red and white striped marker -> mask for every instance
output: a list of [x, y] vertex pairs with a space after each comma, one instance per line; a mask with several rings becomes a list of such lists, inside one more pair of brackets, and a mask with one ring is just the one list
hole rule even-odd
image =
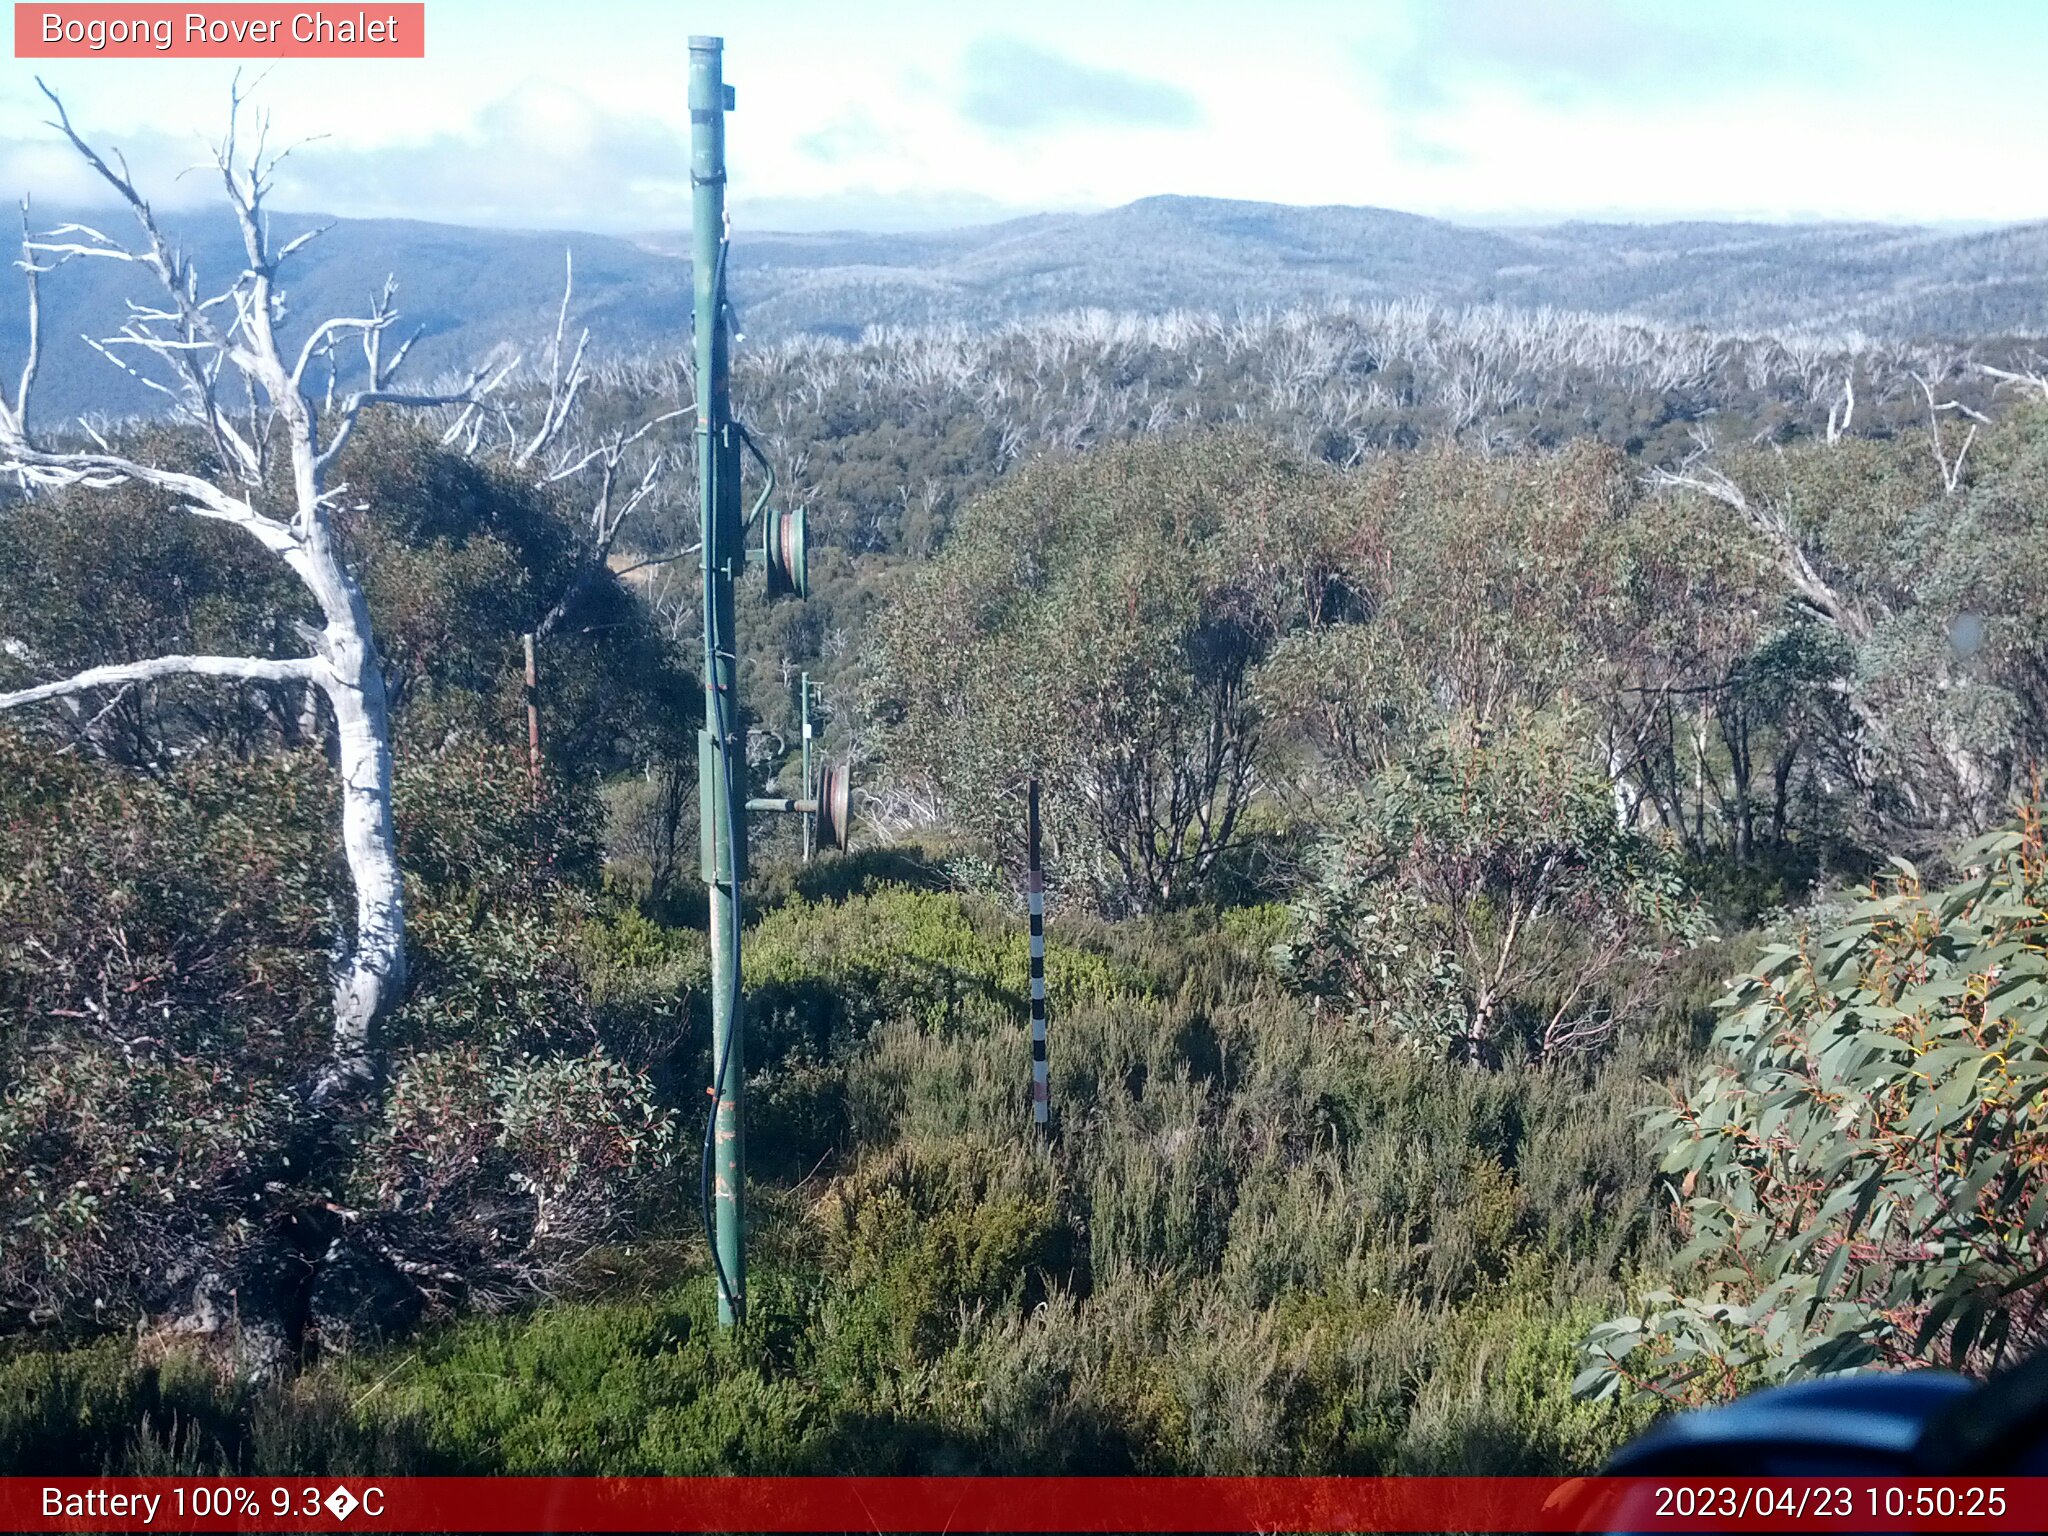
[[1030, 942], [1030, 1009], [1032, 1064], [1031, 1098], [1034, 1122], [1049, 1135], [1050, 1123], [1046, 997], [1044, 974], [1044, 887], [1042, 866], [1038, 779], [1032, 778], [1028, 787], [1027, 854], [1027, 878]]

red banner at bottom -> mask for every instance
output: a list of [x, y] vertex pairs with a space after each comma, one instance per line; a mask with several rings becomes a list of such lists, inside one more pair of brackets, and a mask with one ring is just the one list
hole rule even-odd
[[0, 1528], [11, 1531], [768, 1532], [984, 1533], [1471, 1532], [2048, 1531], [2048, 1479], [1418, 1478], [440, 1478], [0, 1478]]

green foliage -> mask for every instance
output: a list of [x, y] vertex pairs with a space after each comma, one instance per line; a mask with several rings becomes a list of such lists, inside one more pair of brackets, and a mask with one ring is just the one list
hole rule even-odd
[[631, 1214], [631, 1192], [691, 1161], [679, 1154], [680, 1135], [672, 1114], [656, 1103], [646, 1078], [598, 1053], [546, 1058], [459, 1046], [408, 1056], [394, 1074], [380, 1117], [350, 1170], [347, 1196], [379, 1234], [401, 1242], [415, 1265], [431, 1250], [442, 1274], [474, 1298], [511, 1293], [616, 1234]]
[[[366, 420], [337, 471], [347, 477], [356, 509], [339, 528], [362, 578], [400, 730], [439, 743], [454, 733], [504, 744], [524, 741], [521, 635], [576, 583], [582, 557], [581, 509], [502, 468], [455, 455], [403, 420]], [[644, 607], [608, 577], [590, 585], [541, 649], [543, 743], [551, 766], [563, 782], [587, 793], [591, 778], [683, 753], [701, 705], [692, 677]]]
[[[130, 484], [104, 490], [72, 490], [36, 497], [0, 511], [0, 602], [8, 644], [0, 647], [0, 692], [64, 677], [93, 666], [182, 653], [241, 653], [270, 657], [304, 655], [293, 621], [314, 621], [318, 614], [296, 578], [246, 534], [214, 520], [195, 517], [165, 493]], [[303, 690], [279, 685], [225, 686], [212, 680], [174, 680], [157, 686], [101, 696], [82, 716], [60, 708], [36, 710], [33, 717], [58, 743], [84, 743], [129, 764], [162, 767], [173, 749], [201, 734], [240, 756], [269, 741], [297, 747]], [[132, 447], [147, 460], [190, 471], [205, 470], [190, 443], [154, 428]]]
[[[672, 997], [618, 987], [599, 997], [580, 941], [583, 899], [557, 876], [589, 845], [572, 799], [532, 800], [520, 754], [461, 744], [400, 759], [398, 812], [416, 935], [414, 986], [391, 1026], [394, 1084], [378, 1116], [338, 1141], [306, 1107], [300, 1085], [326, 1051], [329, 955], [345, 883], [331, 856], [332, 776], [318, 759], [187, 757], [161, 783], [0, 731], [0, 1289], [12, 1323], [119, 1325], [194, 1307], [194, 1286], [241, 1284], [248, 1314], [299, 1306], [270, 1292], [275, 1274], [314, 1271], [273, 1251], [282, 1232], [325, 1247], [334, 1203], [348, 1208], [347, 1237], [380, 1280], [343, 1285], [403, 1319], [403, 1257], [433, 1300], [529, 1288], [631, 1216], [676, 1135], [647, 1075]], [[315, 1297], [332, 1343], [353, 1338], [365, 1301]], [[465, 1156], [439, 1165], [444, 1137], [463, 1142]]]
[[[363, 585], [399, 733], [441, 746], [455, 739], [523, 742], [520, 637], [573, 582], [579, 560], [580, 510], [512, 475], [445, 450], [416, 424], [367, 417], [334, 472], [350, 492], [336, 519], [337, 535]], [[319, 618], [304, 590], [280, 563], [240, 531], [194, 516], [163, 494], [131, 485], [105, 490], [70, 490], [6, 508], [0, 551], [0, 610], [7, 614], [0, 689], [48, 680], [105, 663], [192, 652], [280, 657], [306, 653], [295, 626]], [[608, 578], [593, 585], [543, 649], [545, 744], [555, 772], [572, 784], [682, 748], [699, 707], [690, 677], [644, 607]], [[21, 716], [20, 727], [132, 766], [159, 767], [174, 756], [208, 749], [242, 756], [321, 743], [331, 726], [300, 687], [185, 679], [129, 690], [79, 714], [48, 707]], [[134, 448], [147, 459], [206, 471], [197, 443], [151, 428]]]
[[[1165, 887], [1214, 899], [1242, 879], [1237, 844], [1286, 882], [1293, 853], [1270, 843], [1282, 821], [1396, 762], [1461, 715], [1490, 723], [1517, 709], [1573, 709], [1588, 756], [1616, 785], [1617, 815], [1672, 842], [1737, 921], [1868, 870], [1876, 847], [1929, 854], [1943, 837], [1994, 820], [2048, 743], [2042, 676], [2043, 416], [2021, 408], [1982, 432], [1953, 491], [1934, 472], [1924, 436], [1723, 453], [1697, 487], [1649, 495], [1621, 453], [1580, 442], [1552, 455], [1484, 455], [1447, 444], [1333, 475], [1240, 437], [1164, 439], [1028, 465], [971, 506], [929, 564], [864, 584], [891, 596], [872, 626], [880, 671], [855, 713], [886, 728], [881, 788], [929, 808], [1013, 878], [1019, 781], [1035, 765], [1046, 782], [1055, 879], [1110, 910], [1157, 904]], [[1195, 612], [1254, 616], [1244, 677], [1193, 642]], [[1281, 803], [1229, 793], [1237, 745]], [[1209, 539], [1200, 509], [1235, 502], [1225, 537]]]
[[594, 796], [552, 778], [535, 787], [524, 752], [507, 742], [461, 736], [435, 741], [409, 730], [401, 734], [394, 791], [394, 809], [401, 865], [409, 876], [437, 889], [467, 888], [500, 893], [593, 883], [600, 865], [600, 807]]
[[[1774, 741], [1769, 752], [1796, 754], [1800, 769], [1774, 770], [1774, 821], [1803, 809], [1785, 793], [1788, 781], [1829, 802], [1816, 830], [1852, 829], [1868, 845], [1930, 856], [1959, 835], [1982, 831], [2005, 814], [2048, 744], [2039, 661], [2048, 613], [2048, 415], [2029, 403], [1974, 436], [1965, 474], [1948, 484], [1924, 429], [1899, 441], [1808, 445], [1781, 453], [1758, 448], [1728, 455], [1724, 466], [1786, 601], [1757, 630], [1729, 682], [1729, 707], [1720, 710], [1734, 770], [1743, 770], [1751, 726]], [[1701, 496], [1679, 503], [1685, 517], [1720, 517]]]
[[133, 1340], [117, 1337], [65, 1351], [31, 1348], [0, 1356], [0, 1467], [43, 1475], [92, 1475], [118, 1468], [138, 1470], [166, 1438], [184, 1447], [196, 1469], [220, 1464], [226, 1450], [238, 1437], [238, 1420], [249, 1411], [253, 1394], [221, 1379], [185, 1356], [172, 1355], [148, 1362], [138, 1361]]
[[[761, 1149], [800, 1189], [757, 1179], [749, 1328], [719, 1331], [701, 1244], [684, 1213], [674, 1240], [602, 1249], [566, 1277], [561, 1300], [514, 1316], [457, 1318], [323, 1362], [259, 1390], [200, 1373], [172, 1413], [120, 1349], [96, 1366], [91, 1408], [116, 1424], [72, 1456], [114, 1469], [178, 1464], [193, 1469], [553, 1473], [1284, 1472], [1592, 1469], [1641, 1415], [1570, 1398], [1570, 1337], [1620, 1294], [1612, 1277], [1657, 1248], [1634, 1141], [1642, 1078], [1671, 1070], [1671, 1046], [1624, 1040], [1606, 1066], [1480, 1074], [1325, 1029], [1277, 988], [1260, 955], [1273, 921], [1185, 910], [1136, 923], [1056, 925], [1052, 1016], [1057, 1143], [1041, 1142], [1027, 1122], [1022, 925], [952, 896], [887, 888], [836, 906], [794, 901], [762, 920], [755, 943], [766, 995], [807, 982], [855, 1047], [829, 1059], [851, 1112], [823, 1168]], [[513, 1155], [491, 1131], [505, 1104], [467, 1060], [417, 1057], [389, 1145], [397, 1178], [378, 1230], [430, 1199], [481, 1210], [461, 1184], [463, 1165]], [[699, 974], [700, 944], [624, 914], [586, 920], [582, 947], [609, 977]], [[0, 1465], [33, 1466], [52, 1424], [87, 1405], [75, 1392], [0, 1426]], [[960, 978], [941, 1006], [915, 986], [876, 987], [924, 957]], [[785, 1071], [792, 1037], [763, 1028], [751, 1091]], [[546, 1141], [576, 1141], [566, 1120], [546, 1120]]]
[[2018, 825], [1959, 851], [1960, 883], [1932, 892], [1907, 862], [1829, 927], [1804, 928], [1789, 942], [1773, 945], [1724, 999], [1717, 1042], [1729, 1057], [1671, 1109], [1652, 1118], [1688, 1242], [1675, 1261], [1692, 1288], [1649, 1292], [1641, 1315], [1614, 1319], [1591, 1333], [1584, 1390], [1611, 1394], [1626, 1384], [1685, 1401], [1727, 1394], [1751, 1382], [1934, 1357], [1977, 1373], [2038, 1346], [2048, 1329], [2048, 1132], [2041, 1093], [2048, 1084], [2048, 856], [2038, 807], [2028, 807]]
[[847, 1291], [835, 1326], [834, 1365], [858, 1385], [927, 1365], [956, 1343], [963, 1328], [992, 1309], [1021, 1316], [1028, 1297], [1036, 1302], [1055, 1278], [1071, 1278], [1073, 1237], [1049, 1160], [1022, 1147], [978, 1140], [903, 1145], [859, 1165], [835, 1184], [815, 1211], [828, 1266]]
[[1072, 461], [1042, 461], [1008, 480], [969, 510], [940, 556], [905, 582], [877, 624], [892, 764], [900, 775], [932, 785], [954, 824], [973, 833], [1011, 868], [1022, 862], [1014, 825], [1024, 778], [1043, 779], [1051, 872], [1077, 895], [1110, 910], [1140, 910], [1192, 897], [1237, 835], [1261, 756], [1261, 714], [1250, 687], [1253, 671], [1281, 638], [1319, 608], [1337, 561], [1321, 498], [1326, 477], [1247, 434], [1220, 434], [1177, 442], [1138, 442]]
[[1563, 1385], [1573, 1374], [1584, 1332], [1598, 1311], [1582, 1298], [1564, 1294], [1534, 1271], [1516, 1274], [1495, 1307], [1472, 1310], [1456, 1319], [1441, 1347], [1446, 1363], [1432, 1374], [1408, 1419], [1398, 1466], [1411, 1475], [1469, 1475], [1481, 1467], [1490, 1475], [1555, 1476], [1568, 1469], [1595, 1468], [1621, 1444], [1648, 1428], [1653, 1415], [1650, 1403], [1611, 1405], [1574, 1397]]
[[[1425, 1472], [1590, 1469], [1652, 1406], [1570, 1394], [1576, 1338], [1647, 1291], [1646, 1316], [1597, 1329], [1592, 1390], [1632, 1378], [1682, 1398], [1772, 1376], [1937, 1353], [1973, 1369], [2040, 1336], [2039, 828], [1966, 852], [1969, 880], [1930, 896], [1911, 874], [1831, 932], [1766, 956], [1721, 1012], [1726, 1069], [1667, 1118], [1672, 1216], [1638, 1150], [1638, 1112], [1698, 1054], [1708, 972], [1745, 955], [1700, 947], [1689, 885], [1738, 919], [1797, 905], [1886, 837], [1969, 823], [2013, 784], [2043, 736], [2041, 536], [2048, 435], [2024, 412], [1983, 434], [1958, 485], [1941, 486], [1922, 439], [1727, 456], [1738, 495], [1646, 495], [1620, 452], [1479, 453], [1446, 445], [1337, 472], [1364, 444], [1412, 442], [1432, 383], [1409, 358], [1341, 363], [1387, 403], [1306, 424], [1268, 400], [1294, 451], [1241, 431], [1142, 441], [1004, 470], [1021, 442], [1142, 434], [1129, 394], [1020, 433], [942, 384], [944, 351], [873, 348], [926, 365], [925, 384], [853, 376], [848, 352], [818, 351], [826, 385], [781, 413], [810, 441], [821, 514], [869, 553], [820, 557], [817, 605], [747, 613], [747, 690], [764, 726], [788, 727], [784, 663], [823, 655], [837, 741], [884, 744], [878, 825], [943, 813], [929, 843], [780, 868], [765, 853], [746, 894], [753, 1313], [744, 1337], [719, 1332], [696, 1238], [691, 1148], [706, 1072], [708, 966], [688, 866], [695, 692], [659, 628], [614, 582], [595, 583], [542, 652], [545, 785], [525, 767], [516, 639], [574, 575], [575, 509], [407, 434], [366, 430], [353, 447], [343, 534], [363, 573], [398, 704], [398, 810], [415, 957], [383, 1101], [358, 1124], [313, 1120], [294, 1093], [318, 1039], [341, 912], [319, 728], [289, 691], [169, 685], [0, 736], [0, 1289], [9, 1330], [144, 1326], [144, 1345], [0, 1356], [0, 1463], [100, 1470]], [[0, 555], [0, 686], [144, 649], [291, 650], [291, 597], [224, 532], [132, 495], [9, 504]], [[1054, 1142], [1028, 1129], [1027, 951], [1015, 900], [1022, 778], [1046, 780], [1056, 920], [1050, 961]], [[278, 1273], [315, 1275], [271, 1310], [305, 1316], [311, 1364], [263, 1387], [165, 1349], [172, 1321], [250, 1300]], [[1207, 376], [1157, 337], [1081, 337], [1134, 382], [1156, 375], [1202, 418], [1327, 332], [1277, 321]], [[1587, 407], [1612, 442], [1677, 444], [1703, 390]], [[1038, 340], [1013, 335], [987, 376], [1035, 380]], [[1559, 405], [1480, 409], [1542, 440]], [[894, 387], [952, 403], [897, 426]], [[436, 1315], [501, 1308], [551, 1289], [563, 1299], [510, 1317]], [[1336, 808], [1340, 821], [1304, 869], [1303, 838]], [[1390, 1028], [1330, 1028], [1334, 1009]]]
[[[1891, 440], [1759, 447], [1714, 455], [1680, 489], [1645, 496], [1621, 457], [1583, 442], [1548, 456], [1482, 455], [1449, 447], [1387, 457], [1345, 477], [1333, 491], [1354, 553], [1342, 567], [1349, 600], [1327, 621], [1288, 636], [1259, 672], [1258, 695], [1291, 780], [1318, 796], [1386, 768], [1460, 711], [1488, 721], [1513, 707], [1548, 709], [1567, 699], [1584, 716], [1586, 745], [1616, 786], [1623, 820], [1654, 826], [1698, 864], [1764, 865], [1777, 876], [1807, 872], [1781, 893], [1794, 905], [1816, 885], [1865, 874], [1875, 847], [1926, 855], [2001, 816], [2048, 745], [2041, 668], [2048, 589], [2041, 581], [2048, 482], [2043, 413], [2023, 406], [1980, 432], [1958, 483], [1945, 485], [1923, 430]], [[1773, 876], [1741, 871], [1725, 881], [1732, 908], [1754, 916]]]
[[[414, 937], [411, 989], [389, 1025], [395, 1095], [345, 1125], [309, 1108], [302, 1091], [325, 1056], [333, 955], [346, 941], [347, 883], [336, 852], [327, 720], [303, 689], [186, 682], [10, 716], [0, 739], [0, 1300], [6, 1320], [104, 1325], [176, 1317], [212, 1331], [225, 1308], [274, 1333], [261, 1368], [283, 1364], [305, 1319], [340, 1344], [367, 1313], [403, 1320], [420, 1300], [529, 1288], [632, 1211], [671, 1137], [653, 1082], [669, 1000], [618, 988], [599, 1008], [576, 941], [601, 849], [596, 775], [678, 749], [696, 708], [664, 637], [615, 581], [590, 587], [545, 652], [548, 772], [536, 787], [524, 762], [517, 637], [568, 588], [578, 568], [578, 511], [527, 483], [448, 453], [419, 431], [366, 422], [339, 469], [352, 491], [336, 531], [362, 576], [396, 710], [396, 815]], [[97, 495], [69, 492], [9, 505], [0, 550], [0, 687], [157, 652], [302, 654], [306, 599], [253, 541], [132, 486]], [[457, 1111], [494, 1154], [452, 1171], [445, 1199], [415, 1199], [425, 1118]], [[151, 429], [147, 456], [206, 470], [195, 441]]]
[[1669, 853], [1652, 839], [1617, 825], [1610, 784], [1584, 765], [1567, 721], [1513, 713], [1491, 725], [1460, 721], [1377, 777], [1354, 814], [1326, 841], [1321, 879], [1301, 904], [1278, 958], [1301, 989], [1410, 1041], [1477, 1063], [1497, 1063], [1511, 1042], [1538, 1058], [1600, 1045], [1640, 1002], [1614, 985], [1624, 971], [1698, 935], [1697, 914]]
[[330, 791], [324, 768], [298, 760], [218, 765], [184, 762], [164, 784], [109, 772], [0, 732], [0, 1116], [0, 1305], [44, 1321], [70, 1316], [120, 1318], [136, 1298], [167, 1287], [197, 1253], [241, 1247], [264, 1212], [263, 1184], [276, 1172], [295, 1113], [288, 1090], [290, 1064], [312, 1061], [325, 1046], [325, 952], [332, 918], [321, 833]]
[[[1027, 1011], [1029, 955], [1025, 935], [951, 896], [885, 885], [868, 894], [830, 905], [793, 898], [767, 915], [750, 933], [747, 950], [750, 1125], [755, 1126], [756, 1157], [767, 1167], [801, 1175], [833, 1152], [889, 1140], [915, 1085], [883, 1068], [891, 1050], [933, 1041], [984, 1043]], [[1142, 990], [1142, 979], [1096, 954], [1061, 946], [1047, 956], [1047, 985], [1053, 1008], [1066, 1008], [1082, 1000], [1116, 998]], [[988, 1085], [1003, 1099], [1015, 1098], [1023, 1076]]]

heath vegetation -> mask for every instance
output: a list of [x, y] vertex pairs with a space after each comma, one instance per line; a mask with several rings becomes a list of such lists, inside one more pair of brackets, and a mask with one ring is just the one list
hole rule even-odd
[[[744, 901], [754, 1270], [746, 1329], [718, 1330], [696, 1203], [710, 987], [695, 846], [698, 687], [687, 369], [585, 360], [566, 303], [541, 365], [431, 393], [428, 419], [293, 417], [284, 383], [255, 439], [221, 415], [203, 369], [171, 415], [86, 436], [30, 434], [25, 394], [0, 417], [0, 1014], [0, 1464], [43, 1472], [1549, 1472], [1588, 1469], [1659, 1410], [1814, 1371], [1934, 1358], [1979, 1373], [2041, 1342], [2048, 1291], [2042, 1089], [2048, 1083], [2040, 765], [2048, 752], [2048, 412], [2018, 350], [1725, 335], [1547, 312], [1361, 304], [1237, 319], [1089, 315], [779, 343], [747, 354], [739, 400], [822, 545], [807, 606], [741, 602], [754, 791], [792, 792], [798, 673], [821, 680], [823, 749], [859, 771], [856, 848], [802, 864], [791, 827], [762, 828]], [[1030, 1127], [1021, 797], [1045, 786], [1053, 1138]], [[362, 833], [388, 842], [397, 946], [372, 1003], [351, 986], [364, 926]], [[387, 826], [356, 818], [368, 729], [383, 754]], [[539, 636], [539, 748], [530, 758], [521, 637]], [[313, 502], [286, 468], [328, 449]], [[340, 612], [367, 673], [336, 671]], [[381, 337], [389, 302], [342, 328]], [[258, 272], [234, 301], [269, 314]]]

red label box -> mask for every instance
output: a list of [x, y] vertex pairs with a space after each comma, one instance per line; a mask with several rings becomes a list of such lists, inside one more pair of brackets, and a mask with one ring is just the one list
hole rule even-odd
[[2048, 1478], [1428, 1478], [976, 1477], [436, 1478], [0, 1478], [0, 1529], [24, 1532], [196, 1532], [251, 1531], [807, 1533], [1062, 1533], [1066, 1536], [1157, 1533], [1318, 1532], [1340, 1533], [1791, 1532], [2040, 1532], [2048, 1529]]
[[425, 4], [357, 0], [354, 4], [203, 3], [194, 5], [99, 3], [14, 4], [14, 51], [16, 58], [423, 58], [425, 54]]

